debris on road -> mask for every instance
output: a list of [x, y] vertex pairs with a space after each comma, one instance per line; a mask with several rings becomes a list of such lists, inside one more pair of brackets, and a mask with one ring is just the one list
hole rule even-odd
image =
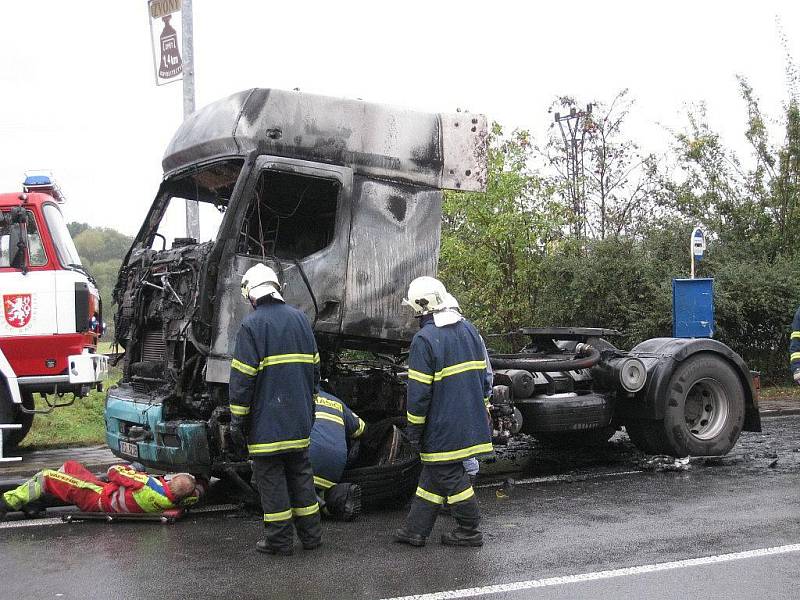
[[660, 472], [667, 471], [686, 471], [690, 469], [689, 461], [689, 457], [683, 458], [677, 458], [667, 455], [655, 455], [651, 456], [647, 456], [637, 462], [640, 469], [648, 471]]
[[515, 480], [512, 478], [508, 478], [503, 481], [500, 487], [496, 490], [495, 494], [498, 499], [502, 499], [507, 498], [515, 487]]

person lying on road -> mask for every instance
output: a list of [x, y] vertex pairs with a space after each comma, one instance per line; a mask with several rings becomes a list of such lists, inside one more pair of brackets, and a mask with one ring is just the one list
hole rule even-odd
[[189, 506], [197, 502], [206, 489], [206, 483], [187, 473], [180, 473], [169, 478], [140, 472], [127, 465], [114, 465], [107, 470], [108, 482], [100, 480], [84, 466], [75, 461], [67, 461], [57, 470], [46, 469], [39, 472], [26, 482], [0, 496], [0, 520], [10, 511], [23, 510], [44, 495], [54, 496], [63, 502], [76, 505], [82, 512], [139, 513], [156, 513], [171, 509]]

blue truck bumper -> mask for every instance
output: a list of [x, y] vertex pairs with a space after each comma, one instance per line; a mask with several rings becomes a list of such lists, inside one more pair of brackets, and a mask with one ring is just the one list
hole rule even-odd
[[211, 466], [207, 424], [203, 421], [182, 420], [164, 421], [162, 405], [145, 403], [115, 395], [115, 390], [111, 390], [108, 395], [105, 409], [106, 439], [108, 446], [115, 455], [128, 460], [141, 462], [145, 467], [171, 472], [184, 471], [209, 474]]

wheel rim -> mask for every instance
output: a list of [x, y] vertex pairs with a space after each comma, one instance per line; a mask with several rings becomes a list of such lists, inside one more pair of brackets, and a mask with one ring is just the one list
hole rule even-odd
[[710, 378], [703, 378], [694, 383], [687, 394], [684, 405], [685, 421], [690, 434], [700, 440], [709, 440], [720, 434], [724, 429], [729, 413], [729, 398], [723, 386], [717, 380]]

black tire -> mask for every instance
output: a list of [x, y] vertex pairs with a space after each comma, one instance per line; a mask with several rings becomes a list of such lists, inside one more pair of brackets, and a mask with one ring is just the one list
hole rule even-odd
[[643, 451], [650, 454], [667, 454], [679, 457], [692, 456], [717, 456], [727, 454], [738, 440], [744, 423], [745, 409], [745, 392], [737, 373], [729, 363], [722, 358], [713, 354], [701, 353], [691, 357], [680, 364], [670, 378], [664, 409], [664, 420], [636, 420], [625, 425], [632, 441]]
[[625, 425], [625, 429], [631, 441], [638, 449], [646, 454], [663, 454], [667, 445], [663, 433], [663, 420], [652, 420], [641, 419], [637, 420], [629, 420]]
[[548, 446], [559, 448], [596, 447], [605, 445], [616, 433], [616, 428], [612, 426], [607, 426], [600, 428], [591, 430], [575, 432], [540, 432], [533, 434], [536, 439]]
[[361, 488], [361, 497], [362, 507], [367, 510], [380, 507], [403, 505], [414, 493], [418, 482], [421, 464], [417, 454], [395, 464], [364, 467], [346, 470], [342, 478], [342, 483], [351, 483], [358, 484]]
[[542, 397], [523, 399], [515, 401], [515, 405], [523, 415], [523, 423], [522, 432], [537, 436], [541, 434], [560, 433], [578, 434], [606, 428], [610, 424], [613, 414], [613, 403], [607, 398], [598, 394], [585, 394], [576, 396], [560, 397]]
[[[20, 410], [18, 406], [12, 404], [10, 394], [7, 390], [5, 384], [0, 382], [0, 423], [18, 423], [22, 425], [22, 429], [17, 429], [4, 432], [3, 437], [3, 442], [4, 450], [13, 450], [18, 446], [28, 433], [32, 425], [34, 415], [29, 413], [25, 413]], [[34, 405], [33, 396], [30, 392], [22, 392], [22, 399], [23, 405], [27, 408], [33, 408]]]

